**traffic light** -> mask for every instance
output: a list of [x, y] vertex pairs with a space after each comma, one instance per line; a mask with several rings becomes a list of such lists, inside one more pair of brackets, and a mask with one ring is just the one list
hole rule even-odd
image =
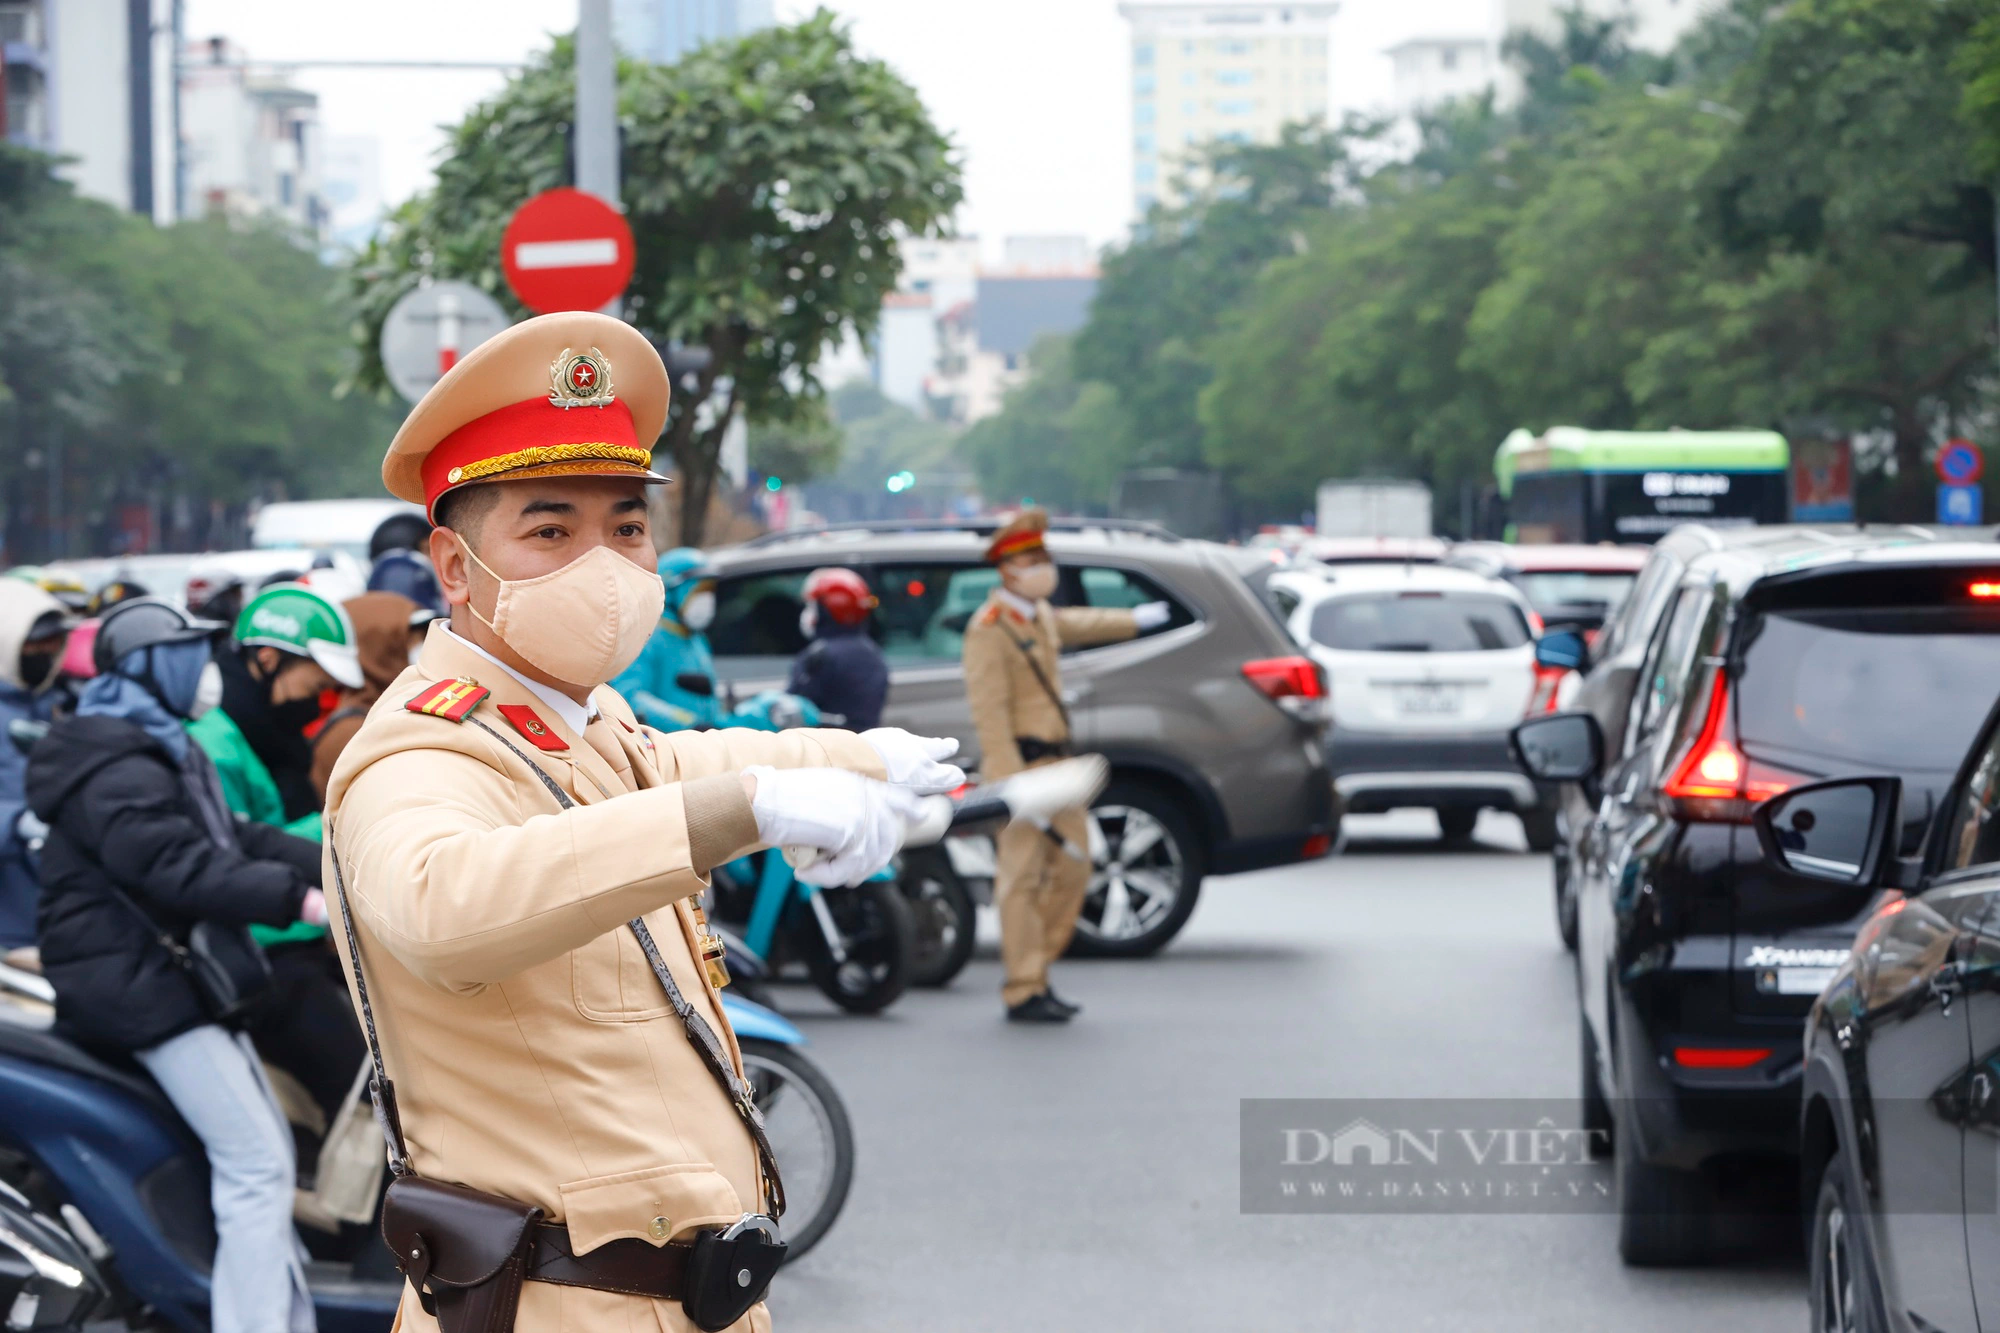
[[908, 470], [904, 470], [890, 476], [885, 483], [885, 489], [891, 493], [899, 493], [912, 487], [917, 483], [914, 473]]
[[775, 475], [766, 478], [765, 483], [765, 487], [768, 491], [777, 492], [782, 490], [784, 484], [781, 478]]

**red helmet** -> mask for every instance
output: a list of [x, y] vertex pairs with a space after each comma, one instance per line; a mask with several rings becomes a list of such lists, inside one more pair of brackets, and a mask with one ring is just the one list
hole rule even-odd
[[867, 584], [857, 573], [845, 568], [831, 567], [816, 570], [809, 574], [804, 584], [803, 595], [807, 602], [819, 604], [835, 623], [847, 626], [856, 626], [865, 622], [869, 614], [879, 603]]

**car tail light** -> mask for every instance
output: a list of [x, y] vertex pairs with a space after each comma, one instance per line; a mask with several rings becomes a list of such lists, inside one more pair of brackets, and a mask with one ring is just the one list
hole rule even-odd
[[1563, 679], [1568, 673], [1569, 668], [1544, 666], [1538, 663], [1533, 666], [1534, 678], [1533, 690], [1526, 712], [1528, 716], [1557, 711], [1559, 687]]
[[1324, 857], [1331, 851], [1333, 843], [1332, 835], [1323, 833], [1311, 836], [1303, 844], [1300, 854], [1301, 859], [1310, 860]]
[[1747, 822], [1754, 805], [1788, 790], [1804, 778], [1746, 757], [1733, 738], [1728, 716], [1728, 680], [1719, 668], [1713, 678], [1707, 714], [1700, 732], [1661, 790], [1686, 819], [1715, 822]]
[[1771, 1057], [1772, 1048], [1741, 1047], [1700, 1047], [1676, 1046], [1673, 1051], [1674, 1064], [1684, 1068], [1712, 1070], [1738, 1070], [1752, 1067]]
[[1318, 722], [1325, 719], [1328, 693], [1321, 668], [1307, 657], [1295, 656], [1247, 661], [1241, 668], [1242, 674], [1251, 685], [1285, 711], [1301, 721]]

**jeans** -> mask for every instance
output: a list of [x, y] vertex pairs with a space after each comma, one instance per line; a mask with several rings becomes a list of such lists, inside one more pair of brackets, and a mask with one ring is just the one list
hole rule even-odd
[[135, 1053], [204, 1145], [209, 1162], [218, 1245], [211, 1277], [211, 1326], [214, 1333], [315, 1333], [315, 1316], [303, 1269], [304, 1254], [292, 1223], [295, 1171], [292, 1139], [248, 1038], [207, 1024]]

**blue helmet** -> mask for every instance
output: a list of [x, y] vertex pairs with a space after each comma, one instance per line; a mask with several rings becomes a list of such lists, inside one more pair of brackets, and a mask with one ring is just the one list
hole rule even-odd
[[716, 575], [702, 551], [695, 548], [679, 547], [668, 551], [659, 558], [657, 571], [665, 586], [667, 612], [678, 620], [687, 601], [705, 584], [711, 589]]
[[399, 594], [436, 614], [443, 614], [445, 608], [442, 593], [429, 562], [407, 549], [398, 549], [386, 553], [377, 560], [368, 578], [367, 587], [368, 591], [385, 591]]

